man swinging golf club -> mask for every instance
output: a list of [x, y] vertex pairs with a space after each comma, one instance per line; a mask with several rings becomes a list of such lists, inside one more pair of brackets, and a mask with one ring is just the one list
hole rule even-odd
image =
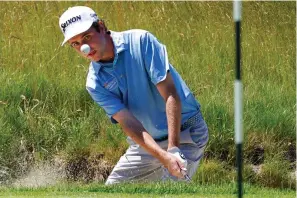
[[103, 22], [91, 8], [80, 6], [68, 8], [60, 17], [59, 24], [65, 38], [62, 44], [69, 43], [77, 53], [91, 61], [87, 78], [86, 87], [93, 100], [104, 109], [112, 123], [118, 123], [127, 136], [127, 140], [130, 146], [118, 162], [107, 179], [106, 184], [112, 184], [126, 182], [140, 182], [172, 180], [189, 180], [194, 174], [203, 155], [204, 149], [208, 139], [208, 131], [207, 126], [200, 111], [200, 105], [176, 70], [169, 62], [165, 46], [159, 42], [155, 36], [148, 31], [136, 29], [120, 32], [110, 31]]

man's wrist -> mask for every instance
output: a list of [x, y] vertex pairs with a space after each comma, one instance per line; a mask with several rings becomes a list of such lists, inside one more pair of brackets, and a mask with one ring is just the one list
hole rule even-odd
[[178, 138], [174, 138], [174, 140], [172, 140], [168, 139], [168, 146], [167, 150], [169, 150], [171, 148], [175, 147], [179, 147], [180, 146], [179, 137]]
[[159, 153], [158, 151], [158, 158], [161, 163], [165, 165], [166, 163], [167, 165], [167, 162], [170, 157], [169, 158], [169, 153], [166, 151], [162, 149]]
[[167, 152], [171, 153], [171, 151], [175, 151], [180, 149], [178, 148], [180, 147], [174, 146], [173, 146], [169, 148], [168, 146]]

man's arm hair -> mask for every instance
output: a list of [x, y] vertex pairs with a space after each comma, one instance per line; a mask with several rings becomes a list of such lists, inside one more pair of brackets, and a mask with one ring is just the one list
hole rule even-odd
[[162, 163], [165, 164], [168, 157], [168, 153], [159, 146], [152, 137], [144, 128], [142, 124], [135, 118], [133, 114], [126, 109], [124, 109], [113, 115], [113, 117], [120, 125], [124, 132], [127, 136], [131, 137], [132, 140], [138, 144], [143, 148], [149, 153], [156, 158]]
[[172, 148], [173, 147], [179, 147], [180, 139], [181, 117], [181, 104], [180, 99], [176, 90], [171, 74], [168, 71], [165, 80], [160, 82], [156, 85], [159, 92], [165, 101], [166, 105], [166, 111], [168, 126], [168, 149]]

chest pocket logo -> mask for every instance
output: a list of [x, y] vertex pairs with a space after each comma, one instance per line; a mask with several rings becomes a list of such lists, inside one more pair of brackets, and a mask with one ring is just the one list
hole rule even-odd
[[103, 85], [104, 88], [111, 91], [118, 87], [118, 83], [116, 78], [112, 78], [108, 80], [107, 80]]

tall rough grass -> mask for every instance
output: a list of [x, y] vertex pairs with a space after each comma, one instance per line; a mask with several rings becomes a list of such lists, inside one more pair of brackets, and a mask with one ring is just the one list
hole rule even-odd
[[[234, 31], [231, 2], [0, 2], [0, 131], [0, 182], [25, 173], [34, 161], [51, 159], [53, 156], [62, 154], [74, 158], [81, 154], [103, 154], [106, 160], [115, 163], [126, 147], [125, 136], [117, 126], [111, 125], [104, 112], [91, 99], [85, 89], [85, 80], [89, 62], [80, 57], [68, 46], [60, 47], [63, 37], [58, 26], [59, 15], [70, 6], [83, 5], [92, 7], [106, 23], [109, 29], [119, 31], [135, 28], [148, 30], [155, 34], [167, 47], [170, 61], [180, 73], [202, 105], [202, 111], [209, 127], [210, 139], [206, 152], [206, 157], [224, 161], [234, 167], [235, 159], [233, 120], [234, 38]], [[253, 163], [249, 156], [253, 155], [255, 147], [263, 146], [265, 159], [269, 159], [269, 168], [273, 167], [273, 156], [285, 156], [288, 151], [288, 145], [296, 145], [295, 135], [296, 69], [295, 61], [296, 53], [296, 4], [292, 2], [243, 2], [242, 39], [242, 57], [244, 92], [244, 103], [245, 163]], [[258, 180], [263, 181], [262, 177]]]

